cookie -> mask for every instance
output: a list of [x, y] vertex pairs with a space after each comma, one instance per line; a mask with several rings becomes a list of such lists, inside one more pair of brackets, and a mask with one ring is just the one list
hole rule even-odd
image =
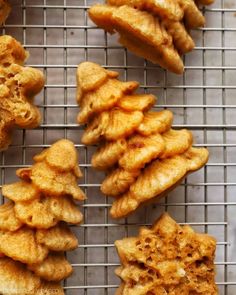
[[205, 19], [198, 5], [208, 5], [214, 2], [213, 0], [202, 0], [198, 1], [190, 0], [167, 0], [169, 1], [139, 0], [109, 0], [104, 4], [95, 4], [89, 10], [89, 16], [95, 24], [111, 34], [118, 33], [120, 37], [119, 42], [125, 47], [135, 54], [144, 58], [160, 66], [177, 74], [182, 74], [184, 70], [184, 65], [181, 56], [186, 53], [190, 52], [196, 46], [188, 30], [204, 26]]
[[194, 232], [192, 228], [188, 225], [182, 226], [178, 225], [166, 212], [154, 224], [151, 228], [145, 227], [141, 228], [137, 237], [131, 237], [116, 241], [115, 243], [121, 262], [121, 266], [116, 270], [116, 274], [121, 278], [122, 282], [120, 287], [115, 294], [123, 295], [128, 294], [132, 295], [141, 294], [172, 294], [174, 295], [195, 293], [196, 289], [198, 294], [218, 295], [218, 291], [215, 281], [215, 271], [214, 262], [216, 246], [216, 240], [211, 236]]
[[40, 92], [44, 85], [44, 77], [41, 71], [28, 67], [24, 67], [24, 63], [29, 54], [23, 49], [20, 43], [10, 36], [5, 35], [0, 37], [0, 81], [1, 79], [0, 91], [0, 150], [4, 150], [7, 149], [11, 141], [11, 132], [14, 127], [28, 128], [31, 129], [37, 127], [41, 121], [41, 116], [38, 108], [33, 103], [34, 96]]

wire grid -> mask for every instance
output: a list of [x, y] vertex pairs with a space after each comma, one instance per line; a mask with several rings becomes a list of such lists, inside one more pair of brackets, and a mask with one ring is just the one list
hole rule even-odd
[[[32, 156], [58, 139], [65, 137], [74, 141], [79, 150], [81, 166], [84, 174], [81, 184], [88, 196], [88, 200], [82, 205], [85, 217], [84, 224], [78, 228], [74, 228], [80, 240], [80, 247], [75, 251], [68, 254], [68, 259], [73, 263], [74, 273], [64, 284], [66, 293], [70, 295], [77, 294], [114, 294], [119, 281], [114, 274], [114, 269], [120, 264], [114, 246], [114, 240], [128, 236], [135, 235], [140, 225], [152, 223], [165, 209], [180, 223], [189, 223], [196, 230], [214, 235], [217, 239], [217, 252], [216, 256], [217, 278], [220, 294], [236, 295], [236, 257], [235, 240], [236, 220], [235, 216], [236, 170], [236, 104], [235, 100], [236, 84], [236, 5], [235, 0], [216, 0], [214, 5], [203, 10], [207, 18], [207, 27], [191, 32], [196, 42], [196, 49], [185, 57], [186, 70], [184, 76], [175, 76], [129, 53], [117, 43], [117, 36], [108, 36], [101, 30], [95, 27], [88, 18], [87, 10], [90, 5], [100, 1], [72, 0], [12, 0], [13, 11], [2, 32], [12, 35], [22, 42], [31, 55], [28, 61], [28, 65], [41, 69], [46, 77], [46, 84], [43, 92], [35, 99], [43, 114], [43, 122], [37, 130], [16, 130], [11, 147], [6, 152], [1, 154], [1, 184], [8, 183], [16, 180], [15, 169], [32, 164]], [[104, 176], [91, 168], [90, 161], [94, 148], [88, 148], [79, 143], [83, 127], [77, 126], [75, 118], [78, 110], [75, 100], [75, 73], [77, 65], [84, 60], [90, 60], [120, 72], [121, 80], [138, 80], [141, 84], [141, 92], [149, 92], [158, 95], [158, 103], [154, 109], [169, 108], [175, 113], [175, 127], [180, 128], [186, 127], [193, 131], [196, 140], [195, 145], [208, 147], [211, 154], [210, 160], [206, 167], [188, 177], [186, 181], [159, 203], [140, 210], [130, 217], [119, 221], [112, 220], [109, 215], [110, 200], [101, 195], [99, 185]]]

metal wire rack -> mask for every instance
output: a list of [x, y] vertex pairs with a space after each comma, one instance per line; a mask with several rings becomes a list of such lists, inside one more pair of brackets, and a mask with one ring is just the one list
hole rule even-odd
[[[80, 241], [80, 247], [68, 256], [74, 267], [74, 275], [65, 282], [66, 295], [80, 294], [113, 294], [119, 282], [113, 271], [119, 262], [114, 246], [114, 241], [137, 232], [138, 227], [142, 224], [150, 224], [166, 209], [178, 222], [191, 224], [196, 230], [214, 235], [217, 239], [217, 253], [216, 257], [217, 279], [220, 295], [236, 295], [236, 252], [235, 243], [236, 221], [235, 212], [236, 206], [236, 103], [235, 99], [236, 89], [236, 4], [234, 0], [216, 0], [213, 6], [203, 9], [208, 21], [206, 27], [192, 32], [197, 45], [195, 50], [185, 57], [186, 70], [183, 76], [173, 75], [129, 53], [117, 43], [116, 36], [108, 36], [89, 21], [87, 14], [87, 8], [98, 0], [12, 0], [13, 11], [1, 33], [12, 35], [22, 42], [30, 54], [28, 64], [42, 70], [47, 78], [44, 91], [35, 99], [43, 114], [43, 122], [37, 130], [24, 131], [16, 130], [13, 143], [7, 152], [1, 154], [1, 185], [15, 180], [15, 169], [32, 164], [32, 156], [58, 139], [65, 137], [75, 142], [80, 154], [80, 161], [84, 174], [81, 184], [88, 196], [88, 200], [82, 205], [86, 222], [80, 227], [75, 229]], [[82, 128], [74, 122], [78, 109], [75, 100], [75, 70], [78, 64], [85, 60], [90, 60], [119, 71], [122, 79], [127, 80], [135, 79], [141, 83], [141, 90], [156, 94], [159, 101], [155, 108], [169, 108], [175, 113], [175, 127], [187, 127], [193, 131], [196, 141], [195, 145], [209, 147], [211, 159], [204, 169], [192, 175], [172, 193], [158, 204], [147, 207], [131, 217], [118, 222], [111, 219], [108, 213], [111, 202], [99, 192], [99, 185], [103, 175], [91, 169], [90, 160], [93, 149], [80, 144]]]

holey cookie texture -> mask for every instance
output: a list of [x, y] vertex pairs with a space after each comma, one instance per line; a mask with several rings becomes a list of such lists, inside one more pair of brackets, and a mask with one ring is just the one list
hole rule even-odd
[[174, 117], [172, 112], [168, 110], [156, 111], [150, 111], [156, 101], [156, 97], [150, 94], [136, 94], [135, 91], [139, 85], [136, 81], [122, 82], [118, 80], [118, 73], [103, 68], [96, 64], [89, 62], [78, 65], [77, 76], [78, 87], [77, 92], [77, 99], [80, 109], [78, 116], [78, 123], [87, 125], [82, 138], [83, 143], [89, 145], [98, 144], [98, 148], [93, 155], [91, 161], [93, 167], [106, 172], [106, 176], [101, 185], [101, 190], [104, 194], [115, 198], [110, 211], [112, 217], [117, 218], [125, 217], [147, 202], [151, 202], [164, 196], [182, 181], [188, 174], [201, 168], [208, 161], [208, 149], [193, 147], [193, 137], [191, 132], [185, 129], [175, 130], [172, 127]]
[[115, 243], [121, 262], [121, 266], [116, 269], [116, 274], [120, 277], [122, 282], [119, 289], [117, 290], [116, 295], [188, 295], [217, 295], [218, 291], [215, 281], [215, 271], [214, 262], [216, 246], [216, 240], [212, 237], [206, 234], [197, 233], [188, 225], [180, 226], [165, 212], [154, 224], [151, 228], [144, 227], [140, 228], [139, 233], [137, 237], [131, 237], [116, 241]]
[[40, 92], [44, 85], [44, 77], [42, 72], [36, 69], [28, 67], [24, 67], [24, 63], [28, 56], [28, 54], [24, 49], [20, 43], [10, 36], [5, 35], [0, 37], [0, 150], [6, 150], [11, 141], [11, 132], [14, 127], [27, 128], [31, 129], [36, 127], [40, 124], [41, 116], [38, 108], [33, 103], [34, 96]]
[[184, 67], [181, 55], [191, 51], [195, 45], [188, 31], [205, 25], [205, 19], [199, 7], [201, 5], [208, 5], [214, 2], [214, 0], [151, 0], [107, 0], [105, 4], [97, 4], [92, 6], [89, 11], [90, 18], [100, 27], [112, 34], [117, 32], [120, 36], [119, 41], [122, 45], [137, 55], [145, 58], [160, 66], [173, 72], [179, 74], [183, 73]]
[[22, 294], [65, 294], [59, 283], [70, 275], [73, 270], [71, 265], [62, 252], [74, 250], [78, 247], [78, 241], [68, 224], [78, 225], [82, 222], [83, 216], [78, 207], [77, 202], [85, 199], [85, 195], [78, 185], [78, 179], [83, 176], [80, 170], [77, 151], [73, 143], [65, 138], [56, 142], [33, 158], [35, 162], [30, 168], [22, 168], [16, 172], [21, 181], [10, 184], [6, 184], [2, 186], [2, 193], [4, 197], [11, 200], [0, 206], [0, 268], [4, 267], [5, 271], [0, 269], [0, 294], [9, 295]]

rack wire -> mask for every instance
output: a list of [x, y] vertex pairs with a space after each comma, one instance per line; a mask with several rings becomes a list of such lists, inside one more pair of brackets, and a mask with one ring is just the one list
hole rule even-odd
[[[78, 228], [74, 228], [80, 240], [80, 248], [67, 256], [74, 266], [74, 275], [63, 284], [67, 295], [82, 294], [91, 295], [114, 294], [119, 281], [113, 273], [119, 262], [114, 246], [114, 241], [136, 233], [140, 224], [151, 224], [165, 209], [180, 223], [188, 223], [201, 232], [207, 232], [217, 237], [217, 253], [216, 257], [217, 281], [221, 295], [236, 295], [236, 255], [235, 242], [236, 220], [235, 215], [236, 197], [236, 103], [235, 99], [236, 89], [236, 4], [234, 0], [216, 0], [214, 5], [203, 10], [207, 20], [206, 27], [192, 32], [196, 43], [196, 49], [185, 57], [186, 70], [184, 76], [177, 76], [134, 56], [119, 45], [114, 36], [108, 36], [88, 19], [87, 10], [91, 4], [100, 1], [78, 0], [12, 0], [13, 11], [2, 31], [15, 37], [22, 42], [31, 55], [28, 61], [28, 65], [41, 69], [46, 76], [46, 84], [43, 92], [35, 99], [43, 114], [43, 122], [37, 130], [16, 130], [13, 143], [7, 151], [1, 154], [1, 185], [16, 180], [15, 168], [29, 166], [32, 162], [32, 156], [58, 139], [64, 137], [74, 141], [79, 151], [81, 165], [84, 175], [81, 184], [88, 196], [88, 200], [82, 205], [85, 217], [84, 224]], [[90, 160], [93, 150], [81, 144], [82, 127], [77, 125], [75, 120], [78, 109], [75, 100], [75, 71], [78, 64], [85, 60], [90, 60], [120, 72], [121, 79], [128, 80], [134, 79], [141, 83], [141, 91], [156, 94], [159, 100], [154, 109], [169, 108], [175, 113], [175, 127], [180, 128], [185, 127], [192, 130], [196, 138], [195, 146], [207, 146], [211, 154], [210, 160], [204, 169], [188, 177], [186, 181], [167, 197], [157, 204], [148, 206], [129, 218], [116, 222], [109, 217], [110, 200], [100, 193], [99, 188], [103, 175], [91, 169]]]

